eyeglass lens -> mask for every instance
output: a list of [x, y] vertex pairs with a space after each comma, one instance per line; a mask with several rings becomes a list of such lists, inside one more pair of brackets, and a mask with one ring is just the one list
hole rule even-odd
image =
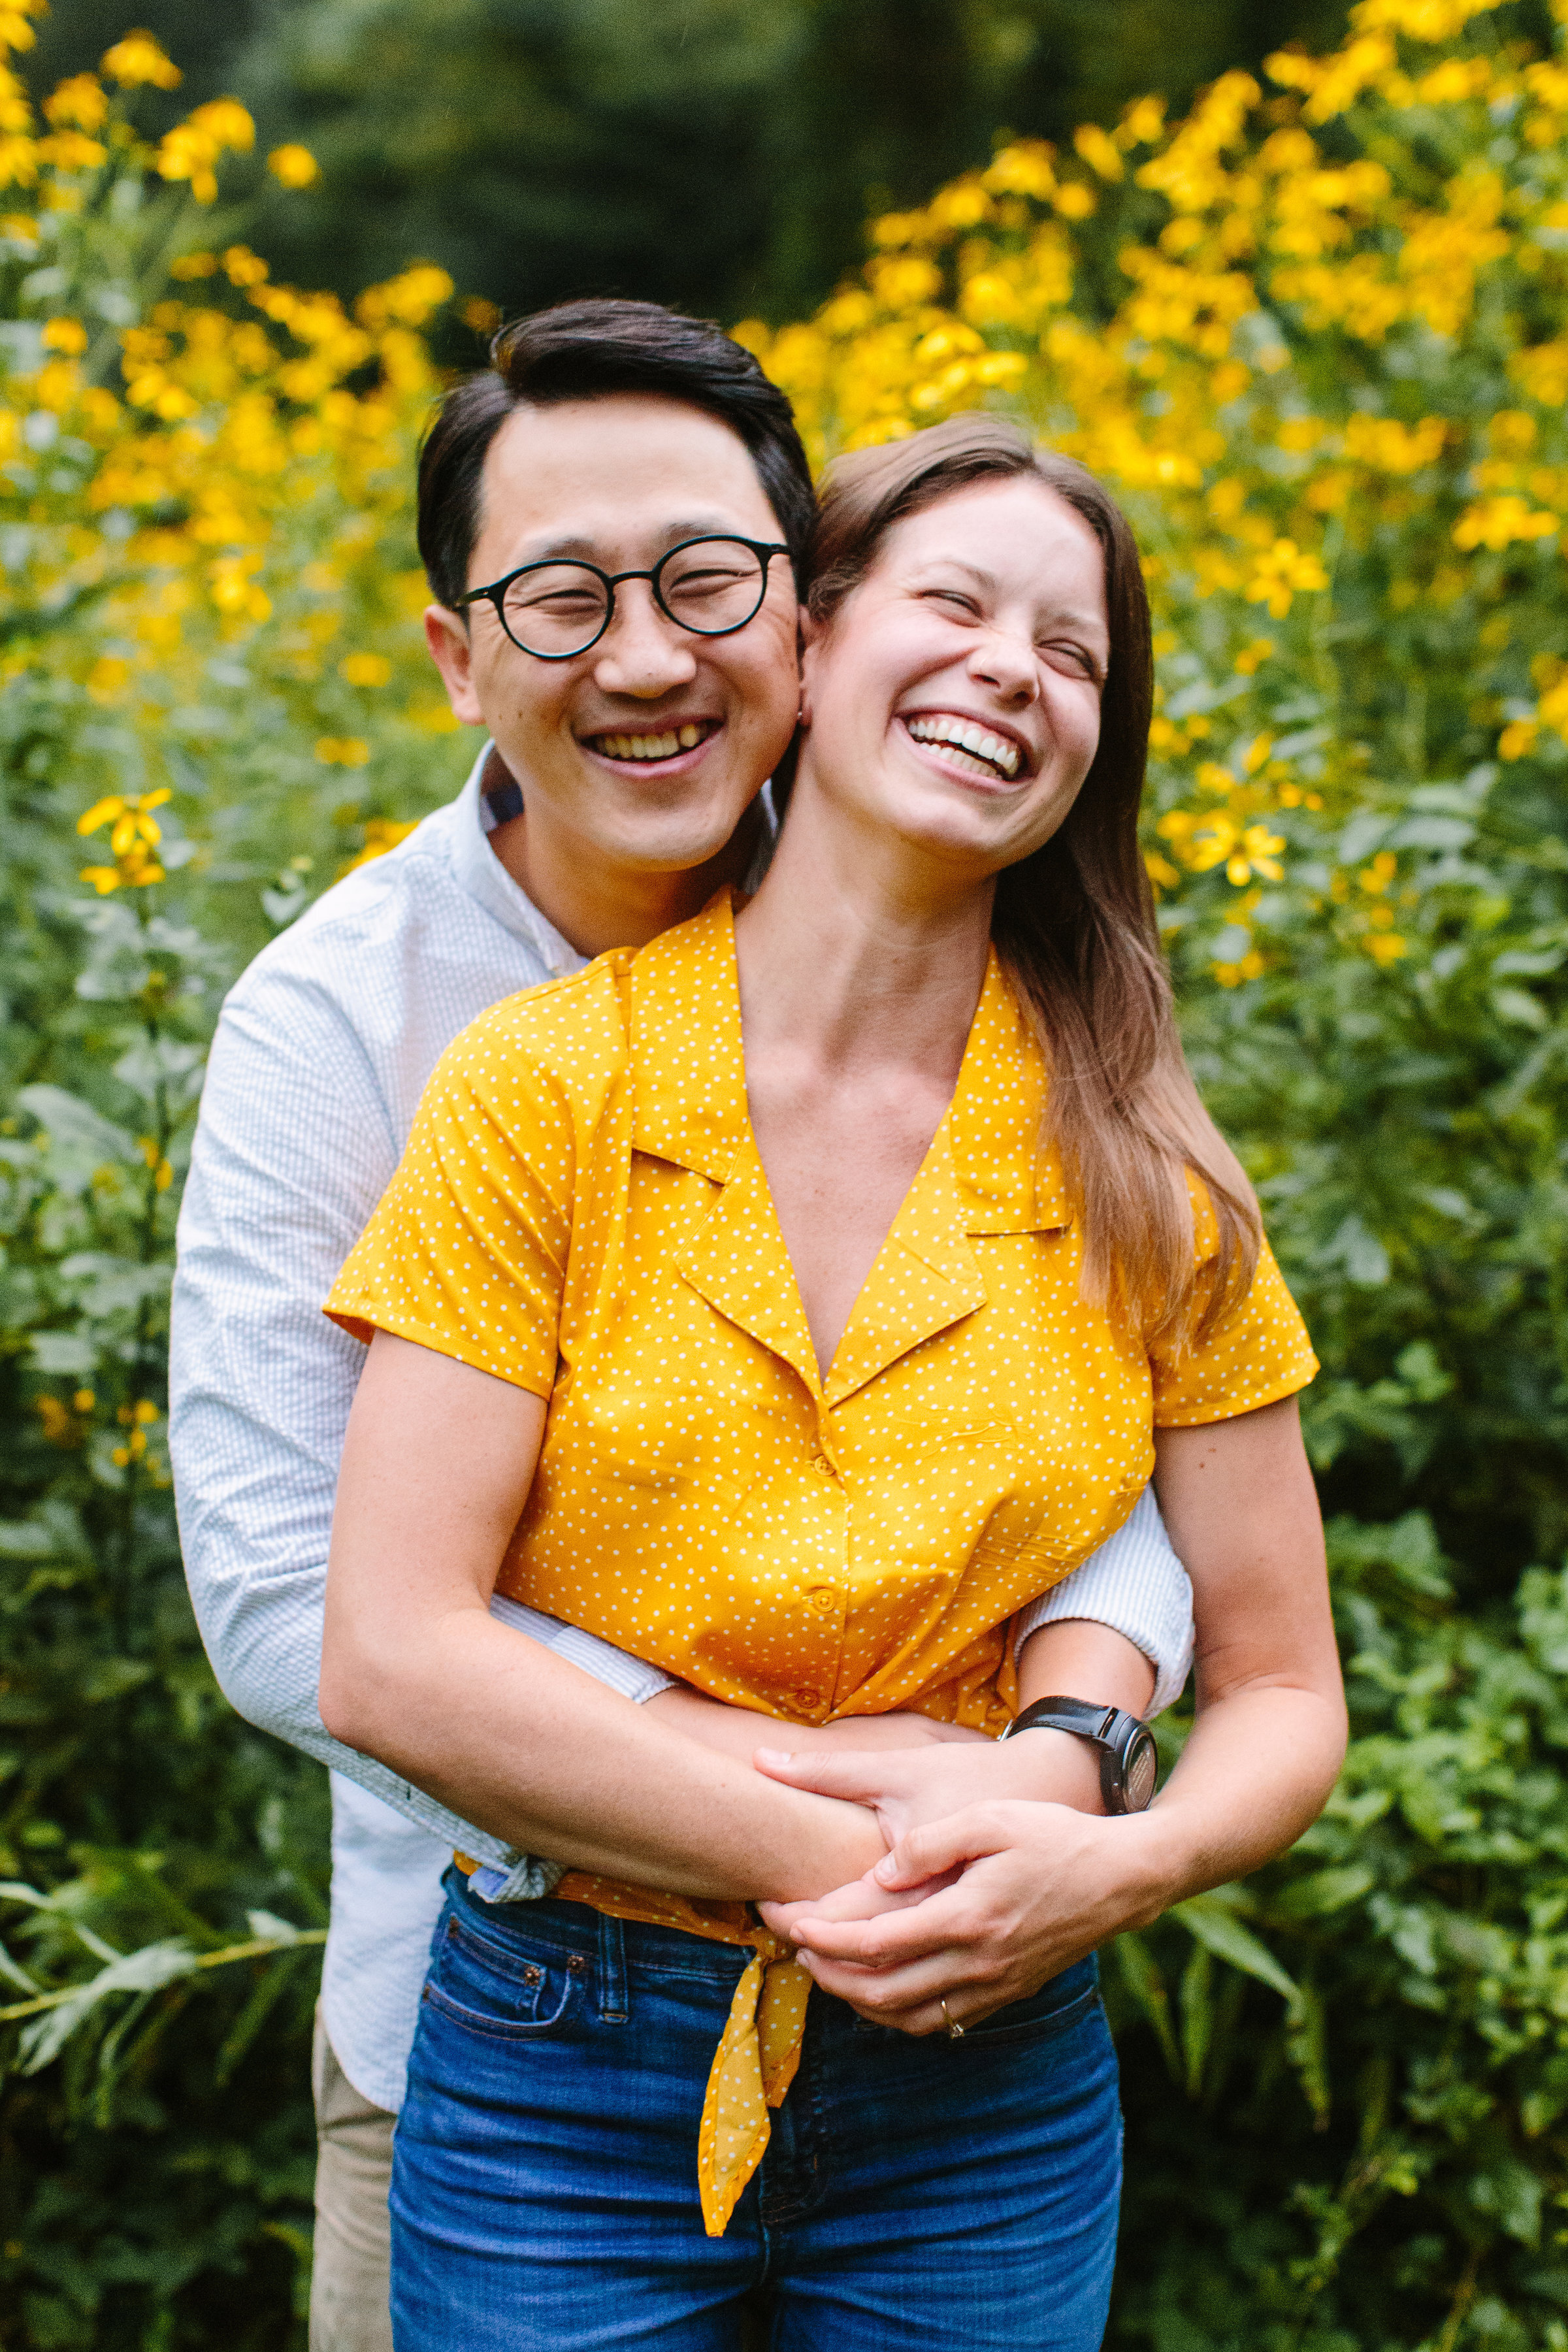
[[[669, 618], [695, 634], [718, 635], [743, 626], [759, 610], [766, 589], [765, 562], [742, 541], [715, 537], [672, 551], [654, 571], [654, 595]], [[588, 648], [606, 625], [610, 591], [594, 570], [570, 561], [529, 567], [506, 591], [502, 618], [508, 633], [521, 650], [556, 658]]]

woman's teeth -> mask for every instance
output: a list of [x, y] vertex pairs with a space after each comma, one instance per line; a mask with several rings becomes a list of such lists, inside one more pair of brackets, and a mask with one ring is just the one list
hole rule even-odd
[[959, 766], [968, 766], [973, 772], [991, 776], [999, 773], [1009, 781], [1016, 776], [1021, 763], [1021, 751], [1012, 740], [994, 735], [973, 721], [941, 715], [911, 718], [904, 722], [915, 740], [942, 745]]
[[711, 729], [705, 724], [689, 723], [658, 735], [601, 735], [591, 739], [593, 748], [604, 756], [616, 760], [650, 761], [672, 758], [680, 751], [693, 749]]

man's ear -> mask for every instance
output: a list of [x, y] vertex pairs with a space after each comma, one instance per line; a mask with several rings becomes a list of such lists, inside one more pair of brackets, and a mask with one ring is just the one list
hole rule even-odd
[[423, 617], [426, 646], [446, 688], [453, 713], [459, 721], [470, 724], [485, 723], [472, 677], [472, 647], [468, 631], [460, 615], [448, 608], [433, 604], [426, 608]]

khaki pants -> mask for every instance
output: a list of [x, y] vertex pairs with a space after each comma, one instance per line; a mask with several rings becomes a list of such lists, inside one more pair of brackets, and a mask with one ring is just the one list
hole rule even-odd
[[390, 2227], [387, 2202], [391, 2179], [395, 2116], [363, 2099], [342, 2073], [317, 2008], [312, 2053], [312, 2084], [319, 2148], [315, 2189], [316, 2221], [309, 2334], [310, 2352], [393, 2352], [389, 2301]]

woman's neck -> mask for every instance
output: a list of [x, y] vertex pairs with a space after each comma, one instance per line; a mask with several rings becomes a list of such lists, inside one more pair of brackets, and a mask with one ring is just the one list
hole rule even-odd
[[953, 880], [909, 856], [902, 843], [845, 829], [819, 803], [793, 807], [766, 880], [736, 922], [737, 954], [748, 1066], [782, 1047], [838, 1081], [910, 1063], [951, 1094], [983, 984], [988, 955], [994, 881]]
[[812, 804], [792, 808], [772, 870], [735, 928], [751, 1120], [822, 1375], [826, 1380], [853, 1308], [951, 1101], [985, 973], [992, 886], [925, 882], [896, 844], [847, 838]]

